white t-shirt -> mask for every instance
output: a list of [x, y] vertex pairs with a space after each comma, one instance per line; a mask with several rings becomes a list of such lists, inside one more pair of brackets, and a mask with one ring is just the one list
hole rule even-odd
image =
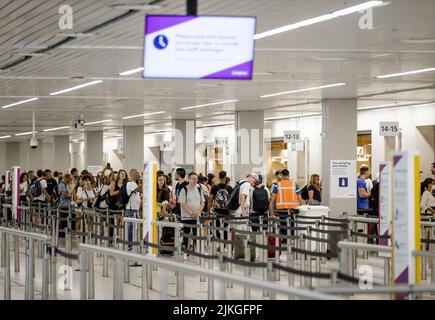
[[42, 191], [47, 188], [47, 185], [46, 180], [41, 178], [36, 181], [40, 181], [41, 189], [41, 195], [39, 197], [35, 197], [34, 200], [46, 201], [46, 199], [44, 193]]
[[83, 207], [87, 207], [89, 202], [90, 206], [91, 205], [95, 199], [96, 197], [95, 191], [93, 190], [87, 190], [82, 188], [80, 195], [78, 195], [78, 198], [82, 200], [82, 205]]
[[[103, 196], [106, 195], [106, 199], [109, 195], [109, 191], [110, 189], [108, 185], [103, 185], [98, 188], [98, 191], [102, 197]], [[103, 209], [104, 209], [108, 207], [106, 200], [105, 200], [104, 200], [100, 202], [100, 208]]]
[[28, 190], [28, 183], [29, 182], [25, 181], [24, 182], [20, 184], [20, 194], [21, 196], [25, 196]]
[[127, 195], [130, 196], [129, 201], [126, 206], [127, 211], [128, 210], [139, 210], [140, 208], [141, 200], [140, 193], [138, 192], [134, 192], [138, 187], [138, 186], [135, 182], [131, 181], [128, 181], [126, 187]]
[[368, 194], [369, 192], [370, 194], [373, 187], [373, 183], [371, 179], [366, 179], [365, 181]]
[[242, 196], [242, 195], [246, 195], [246, 199], [245, 203], [244, 208], [239, 207], [235, 212], [236, 216], [240, 216], [242, 213], [243, 210], [246, 214], [249, 214], [250, 203], [251, 193], [251, 184], [248, 182], [245, 180], [241, 180], [240, 183], [244, 181], [245, 181], [244, 183], [240, 185], [239, 199], [239, 203]]
[[421, 212], [425, 212], [429, 207], [435, 207], [435, 199], [431, 192], [430, 193], [427, 189], [426, 191], [424, 191], [421, 197], [421, 201], [420, 205], [421, 209]]

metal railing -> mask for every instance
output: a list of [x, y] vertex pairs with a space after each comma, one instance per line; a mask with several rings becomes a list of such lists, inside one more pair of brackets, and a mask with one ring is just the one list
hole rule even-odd
[[42, 275], [42, 299], [45, 300], [49, 298], [49, 257], [48, 248], [50, 244], [50, 237], [48, 236], [35, 233], [26, 232], [16, 229], [0, 227], [1, 246], [2, 256], [2, 265], [5, 269], [4, 298], [6, 300], [11, 300], [11, 290], [10, 245], [10, 236], [12, 236], [14, 241], [15, 261], [15, 271], [19, 270], [20, 257], [19, 256], [19, 239], [24, 237], [25, 243], [25, 272], [26, 276], [25, 285], [25, 300], [34, 300], [34, 280], [35, 270], [34, 247], [34, 241], [41, 241], [43, 246]]
[[[141, 262], [145, 270], [152, 265], [156, 265], [165, 270], [170, 270], [193, 274], [211, 278], [220, 281], [220, 287], [218, 299], [225, 300], [225, 283], [228, 281], [242, 285], [263, 290], [273, 291], [275, 293], [290, 295], [305, 299], [335, 300], [340, 298], [335, 296], [318, 293], [308, 290], [284, 286], [252, 279], [238, 275], [229, 274], [222, 271], [210, 270], [177, 262], [157, 258], [152, 256], [135, 254], [123, 251], [84, 244], [80, 244], [81, 261], [80, 286], [80, 297], [83, 301], [87, 296], [87, 289], [89, 285], [83, 257], [87, 254], [92, 255], [98, 253], [111, 256], [115, 262], [114, 289], [114, 300], [122, 299], [121, 269], [120, 265], [122, 260], [131, 260]], [[147, 290], [147, 283], [148, 277], [144, 276], [142, 280], [142, 291]], [[167, 291], [162, 287], [163, 292]], [[142, 275], [147, 275], [146, 271]], [[167, 281], [163, 282], [167, 285]], [[185, 297], [178, 297], [182, 299]]]

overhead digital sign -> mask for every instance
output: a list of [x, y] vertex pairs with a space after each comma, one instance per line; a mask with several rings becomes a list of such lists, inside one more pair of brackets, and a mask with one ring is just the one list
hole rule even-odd
[[146, 15], [145, 30], [143, 65], [143, 78], [192, 79], [217, 79], [248, 80], [252, 79], [254, 52], [254, 38], [256, 22], [256, 17], [208, 16], [186, 16]]

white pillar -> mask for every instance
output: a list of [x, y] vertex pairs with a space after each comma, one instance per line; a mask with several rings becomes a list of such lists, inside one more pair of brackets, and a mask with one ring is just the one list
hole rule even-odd
[[104, 164], [103, 141], [103, 131], [87, 131], [86, 134], [85, 160], [85, 170], [89, 166], [98, 166]]
[[173, 168], [180, 166], [190, 168], [185, 171], [190, 171], [193, 165], [193, 170], [195, 170], [196, 136], [196, 120], [191, 120], [177, 119], [172, 121], [172, 164]]
[[123, 148], [124, 158], [123, 165], [124, 169], [128, 171], [133, 168], [137, 169], [141, 171], [144, 165], [144, 125], [140, 126], [125, 126], [123, 130]]
[[249, 173], [254, 170], [262, 172], [265, 178], [265, 174], [264, 143], [264, 111], [237, 111], [235, 114], [235, 138], [234, 163], [232, 172], [233, 174], [233, 183], [242, 179]]
[[54, 166], [53, 170], [56, 170], [64, 172], [69, 169], [70, 169], [71, 163], [71, 158], [69, 144], [69, 136], [55, 136], [54, 139]]
[[345, 211], [349, 214], [356, 214], [356, 184], [355, 187], [355, 198], [330, 198], [330, 166], [331, 160], [356, 160], [357, 134], [357, 101], [354, 99], [327, 99], [323, 101], [322, 108], [323, 115], [322, 142], [322, 202], [330, 206], [330, 216], [341, 216]]
[[0, 143], [0, 176], [3, 175], [6, 169], [6, 143]]

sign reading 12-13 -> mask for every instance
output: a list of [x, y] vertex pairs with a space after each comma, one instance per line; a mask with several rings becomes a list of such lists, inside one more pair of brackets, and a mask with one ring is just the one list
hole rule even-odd
[[196, 79], [226, 79], [241, 80], [252, 79], [254, 51], [254, 38], [256, 22], [256, 17], [216, 16], [182, 16], [160, 15], [146, 15], [143, 65], [143, 78], [173, 78]]
[[398, 136], [399, 134], [399, 122], [380, 122], [380, 126], [379, 131], [380, 136]]
[[301, 141], [301, 136], [300, 131], [285, 131], [284, 134], [284, 142], [288, 143], [297, 142]]

